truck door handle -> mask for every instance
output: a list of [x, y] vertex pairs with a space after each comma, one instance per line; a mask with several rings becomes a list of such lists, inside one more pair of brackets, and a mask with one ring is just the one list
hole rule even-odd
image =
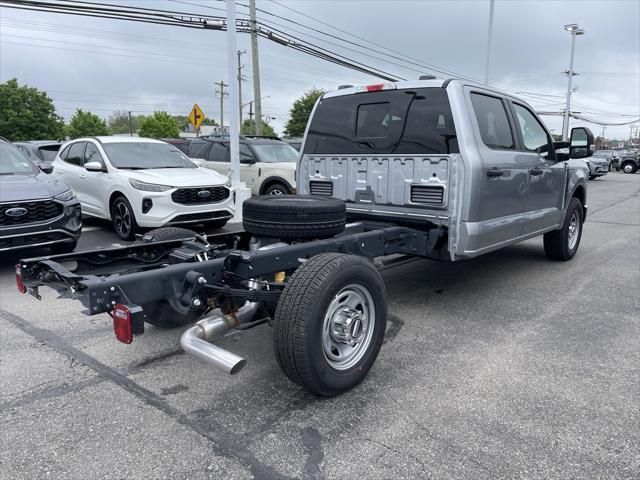
[[86, 174], [79, 174], [79, 178], [86, 178]]
[[544, 170], [538, 167], [534, 167], [530, 172], [531, 175], [534, 176], [542, 175], [544, 172]]
[[487, 171], [487, 176], [490, 177], [499, 177], [504, 175], [505, 173], [505, 171], [501, 169], [495, 168], [493, 168]]

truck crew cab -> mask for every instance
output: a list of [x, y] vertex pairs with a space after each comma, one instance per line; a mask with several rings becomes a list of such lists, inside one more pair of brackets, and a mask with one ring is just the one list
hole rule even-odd
[[165, 227], [148, 233], [137, 244], [120, 248], [21, 260], [16, 269], [17, 288], [38, 298], [38, 287], [47, 285], [82, 302], [88, 314], [110, 313], [116, 338], [127, 344], [144, 332], [145, 324], [166, 327], [194, 324], [184, 331], [180, 342], [185, 351], [233, 375], [241, 370], [246, 360], [210, 342], [237, 327], [245, 330], [268, 320], [272, 326], [274, 350], [282, 371], [295, 383], [319, 395], [336, 395], [360, 383], [375, 361], [384, 337], [387, 316], [386, 289], [377, 267], [400, 255], [456, 261], [473, 257], [537, 236], [543, 236], [544, 250], [552, 260], [572, 260], [578, 249], [587, 210], [587, 166], [582, 159], [592, 155], [593, 134], [584, 128], [573, 128], [570, 142], [555, 142], [529, 105], [509, 94], [462, 80], [424, 80], [344, 88], [320, 97], [308, 123], [298, 162], [297, 185], [301, 195], [263, 196], [246, 200], [243, 205], [243, 231], [204, 236], [188, 230]]

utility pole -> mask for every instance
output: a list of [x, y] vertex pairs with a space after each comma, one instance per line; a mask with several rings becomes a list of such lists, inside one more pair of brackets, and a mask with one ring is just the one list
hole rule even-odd
[[237, 72], [238, 87], [239, 109], [239, 119], [240, 131], [242, 128], [243, 115], [242, 94], [242, 82], [245, 80], [242, 74], [242, 68], [244, 68], [244, 65], [241, 65], [241, 55], [247, 52], [245, 51], [237, 50], [237, 66], [238, 74]]
[[133, 136], [132, 121], [132, 112], [130, 111], [128, 111], [129, 126], [130, 132], [130, 136]]
[[572, 79], [575, 74], [573, 70], [575, 43], [576, 36], [585, 34], [585, 29], [580, 29], [577, 24], [564, 25], [564, 29], [571, 33], [571, 45], [570, 64], [569, 69], [566, 73], [568, 77], [568, 82], [566, 102], [563, 121], [562, 138], [563, 141], [568, 141], [569, 120], [570, 112], [570, 106], [572, 90]]
[[486, 55], [485, 73], [484, 80], [484, 84], [488, 86], [489, 78], [490, 62], [490, 58], [492, 38], [493, 22], [494, 18], [495, 0], [490, 0], [490, 5], [489, 20], [487, 40]]
[[253, 83], [255, 107], [256, 125], [256, 135], [262, 135], [261, 116], [261, 98], [260, 79], [259, 66], [258, 43], [257, 29], [256, 12], [255, 0], [249, 0], [250, 12], [251, 34], [252, 63]]
[[223, 90], [229, 85], [226, 84], [222, 81], [214, 83], [219, 87], [219, 90], [216, 90], [216, 94], [219, 94], [220, 98], [220, 120], [221, 132], [225, 131], [224, 130], [224, 106], [223, 108], [224, 97], [229, 94]]
[[253, 101], [250, 101], [249, 104], [249, 117], [250, 123], [253, 119]]

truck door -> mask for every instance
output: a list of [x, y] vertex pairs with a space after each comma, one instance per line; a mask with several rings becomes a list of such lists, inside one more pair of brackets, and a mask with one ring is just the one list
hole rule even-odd
[[511, 102], [512, 109], [520, 141], [518, 156], [518, 162], [526, 166], [528, 170], [528, 192], [525, 207], [523, 234], [529, 234], [557, 227], [561, 220], [562, 214], [567, 170], [564, 162], [557, 162], [552, 140], [542, 123], [528, 107], [516, 102]]
[[493, 94], [469, 90], [473, 110], [472, 123], [475, 119], [476, 140], [482, 160], [481, 193], [479, 200], [478, 218], [470, 219], [467, 250], [472, 253], [493, 247], [517, 238], [522, 234], [523, 216], [526, 198], [528, 169], [526, 165], [520, 162], [516, 150], [517, 146], [513, 123], [508, 113], [508, 105], [505, 99]]

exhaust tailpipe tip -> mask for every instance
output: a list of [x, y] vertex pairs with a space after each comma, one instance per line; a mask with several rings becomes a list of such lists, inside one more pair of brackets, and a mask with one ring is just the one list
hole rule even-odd
[[193, 326], [187, 329], [182, 335], [180, 341], [181, 346], [185, 352], [221, 369], [232, 375], [237, 374], [247, 364], [245, 359], [209, 342], [224, 335], [230, 328], [251, 321], [258, 306], [258, 302], [248, 302], [237, 311], [235, 317], [208, 317], [199, 321]]

